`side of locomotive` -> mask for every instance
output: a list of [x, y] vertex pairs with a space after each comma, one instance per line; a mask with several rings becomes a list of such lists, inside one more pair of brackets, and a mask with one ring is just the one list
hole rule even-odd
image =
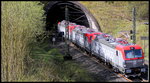
[[[144, 63], [144, 54], [141, 47], [137, 45], [129, 44], [127, 41], [123, 40], [117, 40], [109, 35], [107, 34], [96, 31], [93, 29], [89, 29], [80, 25], [68, 25], [70, 26], [66, 29], [69, 29], [70, 34], [69, 34], [69, 40], [76, 44], [77, 45], [91, 53], [97, 57], [101, 59], [105, 62], [111, 65], [116, 72], [120, 72], [125, 74], [129, 76], [139, 76], [140, 74], [145, 72], [145, 69], [143, 65]], [[63, 27], [58, 27], [61, 28]], [[67, 37], [68, 37], [68, 36], [64, 36]], [[65, 28], [64, 26], [63, 28]]]

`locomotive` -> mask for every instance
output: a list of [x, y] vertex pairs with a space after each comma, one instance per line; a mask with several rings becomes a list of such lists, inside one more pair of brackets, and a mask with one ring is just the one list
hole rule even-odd
[[[136, 77], [134, 76], [139, 76], [144, 73], [146, 72], [146, 68], [144, 66], [144, 54], [142, 48], [138, 45], [131, 43], [121, 38], [115, 38], [109, 34], [103, 33], [94, 29], [89, 28], [85, 28], [87, 27], [81, 25], [77, 25], [76, 23], [69, 22], [67, 28], [66, 26], [66, 22], [68, 22], [64, 20], [58, 23], [58, 33], [63, 33], [63, 37], [69, 40], [73, 43], [79, 46], [83, 49], [87, 51], [96, 57], [97, 57], [102, 60], [107, 64], [111, 65], [113, 69], [115, 72], [119, 72], [124, 74], [129, 77], [131, 76]], [[69, 35], [68, 33], [69, 31]]]

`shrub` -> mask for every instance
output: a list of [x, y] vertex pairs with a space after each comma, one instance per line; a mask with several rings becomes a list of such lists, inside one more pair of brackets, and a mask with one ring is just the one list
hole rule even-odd
[[30, 44], [36, 40], [36, 36], [37, 34], [41, 34], [43, 32], [43, 28], [44, 24], [42, 20], [44, 18], [43, 15], [43, 11], [44, 13], [43, 9], [42, 11], [43, 5], [39, 5], [39, 2], [35, 1], [34, 2], [28, 1], [2, 1], [2, 5], [1, 9], [2, 13], [2, 22], [1, 29], [2, 37], [1, 35], [2, 43], [1, 41], [2, 49], [2, 56], [1, 71], [2, 81], [16, 81], [23, 75], [25, 67], [24, 61], [25, 57], [29, 55], [31, 46], [28, 45]]

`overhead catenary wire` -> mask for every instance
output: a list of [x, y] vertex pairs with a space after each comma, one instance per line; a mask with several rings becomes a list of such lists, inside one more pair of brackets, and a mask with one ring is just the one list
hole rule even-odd
[[[67, 6], [69, 8], [80, 12], [84, 12], [82, 11], [80, 10], [82, 9], [77, 9], [72, 7], [68, 5]], [[67, 7], [65, 6], [60, 8], [64, 9], [63, 8], [65, 9]]]
[[[65, 13], [64, 11], [65, 15], [65, 18], [68, 18], [70, 15], [68, 14], [73, 13], [83, 13], [83, 11], [81, 11], [81, 9], [74, 8], [68, 5], [65, 6], [65, 7], [62, 7], [62, 10], [64, 8], [65, 9]], [[77, 18], [74, 18], [73, 22], [74, 21], [79, 21], [77, 20], [87, 15], [83, 15]], [[79, 12], [68, 12], [68, 10], [69, 8], [75, 10]], [[67, 8], [67, 16], [66, 14], [66, 6]], [[67, 20], [68, 19], [66, 19], [66, 20]]]
[[77, 11], [84, 12], [80, 10], [82, 9], [76, 9], [70, 6], [67, 7]]
[[86, 15], [83, 15], [73, 20], [74, 21], [75, 21], [85, 16]]
[[[79, 11], [79, 12], [76, 12], [76, 13], [81, 13], [81, 12], [84, 12], [79, 9], [76, 9], [70, 6], [67, 6], [69, 8], [73, 9], [73, 10]], [[75, 20], [72, 21], [75, 21], [85, 16], [85, 15], [83, 15], [75, 19]], [[69, 13], [72, 13], [72, 12], [70, 12], [68, 13], [69, 16]], [[74, 12], [75, 13], [75, 12]]]

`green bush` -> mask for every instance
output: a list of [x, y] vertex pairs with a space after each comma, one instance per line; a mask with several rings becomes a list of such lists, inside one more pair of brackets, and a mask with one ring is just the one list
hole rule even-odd
[[2, 56], [1, 71], [2, 81], [15, 81], [19, 80], [21, 76], [23, 76], [24, 71], [25, 67], [25, 61], [24, 63], [25, 57], [27, 57], [29, 55], [31, 46], [29, 45], [36, 40], [36, 35], [43, 33], [43, 27], [45, 23], [43, 23], [42, 19], [44, 18], [43, 15], [44, 11], [43, 10], [43, 5], [39, 4], [41, 2], [35, 1], [34, 2], [28, 1], [2, 1], [1, 9], [2, 15], [2, 19], [1, 17], [2, 22], [1, 29], [2, 36], [1, 37], [2, 43], [1, 41], [2, 49]]
[[41, 81], [42, 82], [71, 82], [86, 81], [90, 82], [95, 81], [93, 76], [92, 78], [91, 74], [84, 68], [80, 66], [82, 65], [73, 60], [67, 61], [65, 61], [63, 57], [64, 55], [61, 50], [60, 48], [52, 48], [50, 43], [49, 42], [49, 38], [46, 38], [43, 43], [37, 42], [33, 44], [33, 48], [31, 52], [30, 58], [30, 62], [29, 62], [27, 74], [22, 77], [19, 81], [24, 82], [28, 81], [35, 82]]

